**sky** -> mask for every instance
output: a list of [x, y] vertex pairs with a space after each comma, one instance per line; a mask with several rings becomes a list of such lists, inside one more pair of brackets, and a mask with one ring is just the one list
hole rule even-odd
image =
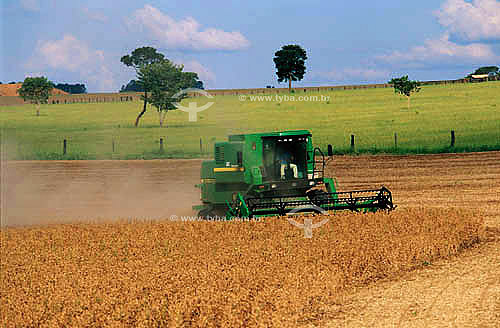
[[481, 66], [500, 66], [500, 0], [435, 0], [403, 1], [399, 0], [369, 1], [365, 0], [335, 1], [254, 0], [250, 1], [199, 1], [87, 0], [0, 0], [0, 82], [22, 81], [27, 76], [45, 76], [55, 83], [85, 83], [89, 92], [115, 92], [135, 76], [134, 70], [121, 64], [120, 58], [139, 47], [152, 46], [173, 62], [184, 65], [186, 71], [195, 71], [208, 89], [276, 87], [287, 87], [286, 83], [278, 83], [273, 60], [274, 53], [286, 44], [299, 44], [307, 51], [306, 72], [303, 80], [293, 85], [302, 86], [383, 83], [392, 78], [407, 75], [414, 80], [434, 80], [462, 78]]

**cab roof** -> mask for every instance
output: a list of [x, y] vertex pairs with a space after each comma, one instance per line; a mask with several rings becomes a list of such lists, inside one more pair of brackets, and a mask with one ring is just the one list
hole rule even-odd
[[245, 134], [231, 135], [228, 137], [229, 141], [241, 141], [248, 137], [253, 138], [272, 137], [293, 136], [302, 136], [306, 135], [311, 136], [311, 132], [307, 130], [292, 130], [288, 131], [281, 131], [275, 132], [261, 133]]

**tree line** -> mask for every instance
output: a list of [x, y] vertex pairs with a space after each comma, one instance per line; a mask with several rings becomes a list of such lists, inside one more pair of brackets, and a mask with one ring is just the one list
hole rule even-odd
[[[80, 94], [87, 93], [86, 87], [85, 84], [78, 83], [76, 84], [61, 83], [55, 84], [51, 82], [53, 84], [53, 88], [61, 90], [71, 94]], [[13, 81], [6, 84], [21, 84], [25, 82], [21, 81], [18, 82]], [[4, 83], [0, 82], [0, 85]]]
[[473, 74], [474, 75], [486, 75], [490, 74], [498, 76], [500, 76], [500, 74], [499, 67], [495, 66], [485, 66], [477, 69], [472, 73], [466, 76], [466, 78], [471, 78]]
[[[144, 88], [137, 80], [133, 79], [126, 84], [128, 85], [122, 85], [121, 89], [119, 91], [120, 93], [125, 92], [145, 92]], [[200, 89], [204, 90], [204, 85], [203, 81], [198, 80], [193, 87], [193, 88]]]
[[63, 83], [59, 83], [55, 85], [54, 84], [54, 88], [64, 91], [71, 94], [82, 94], [87, 93], [86, 87], [85, 84], [78, 83], [76, 84], [70, 84], [66, 83], [62, 84]]

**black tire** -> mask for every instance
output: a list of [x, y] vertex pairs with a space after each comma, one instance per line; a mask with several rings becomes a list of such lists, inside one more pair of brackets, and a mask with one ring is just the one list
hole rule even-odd
[[203, 219], [201, 220], [206, 220], [207, 218], [210, 214], [211, 208], [207, 208], [200, 210], [198, 213], [198, 218]]
[[314, 189], [307, 192], [306, 191], [306, 195], [313, 204], [319, 206], [321, 203], [321, 201], [327, 198], [327, 192], [323, 190], [315, 189]]
[[212, 221], [213, 220], [221, 220], [225, 219], [226, 211], [222, 208], [217, 208], [211, 207], [200, 211], [199, 216], [201, 219], [206, 220]]

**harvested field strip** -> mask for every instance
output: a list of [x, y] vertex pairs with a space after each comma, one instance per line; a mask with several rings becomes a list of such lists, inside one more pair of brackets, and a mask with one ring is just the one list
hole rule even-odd
[[[304, 239], [304, 232], [281, 218], [268, 219], [258, 222], [168, 222], [162, 221], [98, 224], [75, 224], [1, 229], [1, 247], [2, 279], [0, 290], [1, 326], [191, 326], [299, 326], [335, 317], [342, 309], [342, 294], [352, 287], [367, 284], [382, 278], [393, 277], [441, 258], [450, 256], [480, 241], [485, 235], [480, 213], [456, 209], [405, 209], [388, 213], [367, 214], [337, 213], [329, 218], [330, 222], [314, 230], [312, 239]], [[314, 221], [319, 222], [323, 217], [316, 217]]]

